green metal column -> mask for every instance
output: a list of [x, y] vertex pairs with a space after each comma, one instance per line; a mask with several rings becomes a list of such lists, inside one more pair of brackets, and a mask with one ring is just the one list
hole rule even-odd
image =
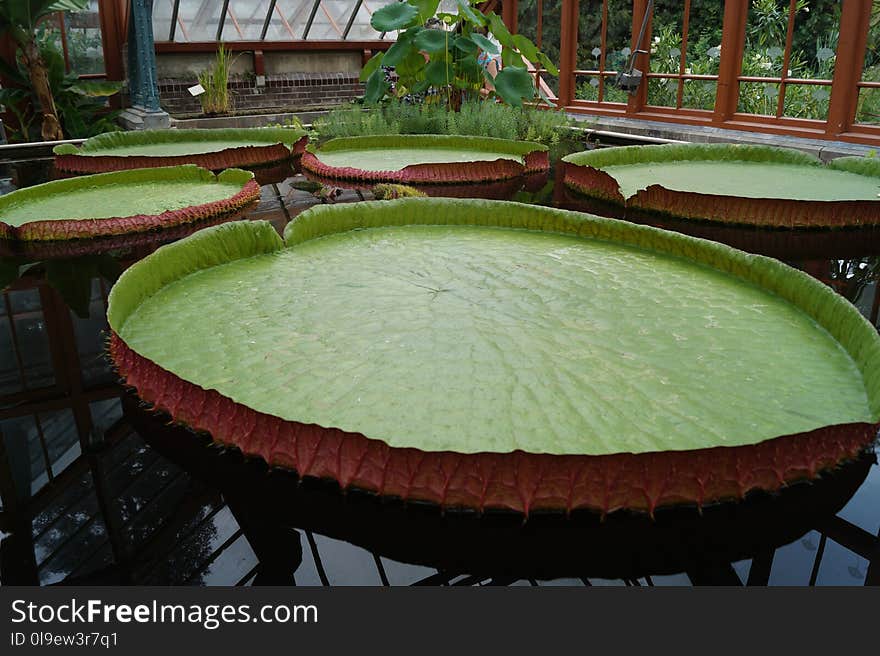
[[154, 38], [152, 24], [152, 16], [153, 0], [131, 0], [128, 33], [128, 51], [127, 55], [129, 91], [131, 107], [123, 112], [119, 120], [129, 129], [137, 129], [169, 127], [170, 116], [161, 108], [158, 89]]

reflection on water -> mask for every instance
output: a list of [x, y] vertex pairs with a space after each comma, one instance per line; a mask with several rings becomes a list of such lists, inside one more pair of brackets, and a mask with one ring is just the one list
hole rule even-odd
[[[183, 236], [199, 226], [178, 232], [156, 233], [103, 243], [43, 245], [41, 249], [0, 251], [0, 396], [0, 552], [0, 582], [5, 584], [98, 583], [159, 584], [545, 584], [879, 584], [880, 472], [872, 452], [811, 484], [794, 485], [777, 495], [751, 495], [745, 503], [716, 505], [700, 513], [688, 508], [665, 511], [655, 519], [618, 513], [602, 521], [590, 514], [534, 516], [527, 523], [503, 513], [442, 513], [430, 506], [390, 502], [312, 482], [299, 485], [293, 476], [208, 445], [205, 439], [169, 425], [120, 388], [104, 355], [106, 297], [118, 273], [162, 244]], [[777, 257], [816, 276], [853, 301], [876, 326], [880, 307], [880, 231], [764, 231], [697, 224], [653, 216], [629, 216], [625, 218], [722, 241], [749, 251]], [[288, 169], [259, 172], [262, 201], [243, 218], [269, 220], [279, 231], [300, 212], [317, 202], [357, 202], [370, 197], [368, 189], [339, 189], [327, 194], [326, 181], [313, 184]], [[469, 188], [447, 187], [434, 193], [511, 199], [606, 214], [609, 210], [544, 178]], [[16, 168], [4, 189], [44, 181], [49, 169], [40, 163]]]

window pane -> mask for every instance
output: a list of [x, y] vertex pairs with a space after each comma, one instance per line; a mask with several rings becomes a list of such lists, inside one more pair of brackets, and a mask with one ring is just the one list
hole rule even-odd
[[[314, 0], [278, 0], [272, 15], [269, 28], [266, 35], [266, 40], [286, 40], [302, 38], [309, 15], [314, 4]], [[309, 38], [313, 38], [310, 32]]]
[[750, 76], [777, 77], [781, 75], [783, 66], [790, 4], [789, 0], [751, 0], [746, 31], [746, 41], [742, 64], [742, 75]]
[[687, 65], [693, 74], [717, 74], [720, 57], [723, 19], [724, 4], [713, 0], [692, 0], [690, 9], [687, 51]]
[[[174, 0], [154, 0], [152, 16], [152, 24], [155, 42], [163, 42], [169, 40], [172, 13]], [[176, 30], [181, 29], [178, 23]]]
[[790, 77], [810, 79], [826, 79], [830, 80], [833, 76], [838, 44], [841, 7], [841, 0], [811, 0], [808, 11], [801, 11], [796, 15], [791, 60], [789, 66], [792, 72]]
[[216, 32], [222, 7], [223, 0], [180, 0], [178, 19], [175, 35], [175, 41], [213, 41], [216, 37]]
[[[575, 98], [581, 100], [598, 101], [598, 97], [599, 81], [598, 76], [593, 76], [581, 75], [576, 77], [576, 83]], [[604, 88], [603, 102], [614, 103], [621, 103], [626, 104], [628, 100], [628, 94], [624, 91], [617, 88], [611, 83], [612, 77], [606, 76]]]
[[717, 87], [717, 82], [713, 80], [685, 80], [683, 89], [682, 106], [693, 109], [714, 110], [715, 102]]
[[[683, 21], [684, 2], [680, 0], [659, 0], [655, 4], [654, 16], [652, 22], [652, 31], [650, 65], [651, 71], [657, 73], [679, 73], [682, 53]], [[652, 80], [659, 83], [663, 80]], [[649, 104], [654, 104], [649, 99]]]
[[104, 73], [103, 49], [98, 8], [98, 0], [91, 0], [87, 11], [74, 13], [68, 12], [65, 17], [68, 51], [71, 72], [81, 75], [86, 74]]
[[676, 107], [677, 103], [678, 85], [678, 78], [649, 78], [648, 83], [648, 96], [647, 105], [669, 107]]
[[261, 35], [270, 0], [231, 0], [229, 4], [222, 37], [223, 41], [244, 40], [259, 40]]
[[856, 123], [869, 124], [880, 124], [880, 88], [861, 88], [859, 94], [856, 119]]
[[[630, 47], [632, 36], [632, 3], [625, 0], [608, 0], [608, 19], [606, 41], [606, 70], [618, 70], [623, 68], [631, 52]], [[579, 4], [580, 15], [579, 22], [577, 69], [599, 69], [601, 50], [603, 0], [582, 0]]]
[[[544, 0], [542, 4], [541, 34], [538, 33], [538, 0], [521, 0], [518, 4], [518, 32], [536, 43], [549, 59], [558, 65], [560, 61], [560, 33], [562, 0]], [[554, 94], [558, 94], [558, 77], [543, 72], [541, 77]]]
[[341, 40], [347, 23], [355, 4], [349, 0], [321, 0], [308, 35], [308, 40]]
[[784, 108], [784, 115], [788, 117], [808, 119], [827, 120], [830, 95], [830, 86], [798, 85], [786, 85]]
[[[861, 79], [865, 81], [880, 82], [880, 11], [875, 7], [869, 29], [865, 57]], [[860, 88], [856, 116], [856, 123], [871, 124], [880, 124], [880, 89], [870, 88]]]
[[[348, 35], [348, 39], [353, 40], [364, 40], [379, 39], [380, 33], [374, 30], [370, 24], [372, 14], [383, 6], [389, 4], [389, 0], [365, 0], [362, 4], [354, 21], [351, 29]], [[441, 5], [440, 10], [455, 12], [450, 8], [445, 8]], [[396, 32], [385, 36], [387, 38], [395, 38]]]
[[739, 99], [737, 111], [745, 113], [776, 116], [779, 84], [775, 83], [753, 82], [741, 82], [739, 92]]

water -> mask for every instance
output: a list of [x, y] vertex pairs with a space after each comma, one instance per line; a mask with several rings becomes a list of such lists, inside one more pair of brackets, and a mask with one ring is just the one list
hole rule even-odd
[[[103, 243], [101, 249], [3, 253], [0, 265], [4, 285], [11, 282], [0, 303], [0, 526], [7, 536], [0, 545], [0, 581], [5, 584], [97, 583], [226, 585], [264, 583], [331, 585], [434, 584], [606, 584], [629, 585], [700, 584], [860, 585], [880, 583], [880, 564], [869, 561], [880, 543], [880, 471], [872, 452], [811, 484], [797, 484], [777, 495], [752, 494], [745, 502], [660, 512], [655, 518], [617, 513], [603, 519], [589, 513], [532, 516], [528, 521], [503, 513], [441, 513], [432, 506], [378, 500], [355, 491], [342, 495], [333, 485], [299, 481], [287, 471], [267, 472], [263, 464], [217, 448], [144, 409], [136, 397], [120, 388], [104, 354], [106, 295], [117, 274], [165, 241], [185, 236], [183, 232]], [[704, 226], [649, 217], [631, 217], [783, 259], [835, 287], [877, 325], [880, 239], [876, 231], [802, 232], [795, 237], [785, 232]], [[264, 185], [261, 203], [246, 216], [269, 220], [280, 231], [295, 214], [320, 201], [355, 202], [369, 197], [368, 190], [322, 190], [289, 171], [276, 171]], [[454, 193], [508, 198], [600, 213], [620, 213], [573, 195], [551, 180], [532, 179], [478, 190], [456, 189]], [[15, 184], [35, 184], [52, 174], [44, 163], [13, 166]]]

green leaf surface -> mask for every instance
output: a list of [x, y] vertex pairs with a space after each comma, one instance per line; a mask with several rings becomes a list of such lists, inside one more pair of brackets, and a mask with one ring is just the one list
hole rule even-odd
[[638, 453], [744, 445], [831, 425], [880, 420], [880, 336], [850, 303], [816, 280], [772, 259], [750, 255], [722, 245], [648, 227], [542, 207], [479, 200], [407, 199], [314, 208], [285, 228], [285, 248], [267, 222], [241, 222], [208, 229], [160, 250], [126, 270], [111, 292], [108, 322], [130, 348], [169, 372], [258, 411], [292, 421], [352, 431], [393, 445], [430, 451], [580, 454]]
[[366, 82], [373, 72], [379, 69], [386, 54], [385, 52], [379, 52], [369, 59], [360, 72], [359, 79], [362, 82]]
[[69, 90], [79, 95], [90, 97], [106, 97], [114, 95], [120, 91], [122, 87], [121, 83], [109, 81], [91, 80], [78, 80], [68, 87]]
[[473, 8], [469, 0], [457, 0], [458, 11], [460, 16], [470, 23], [481, 27], [486, 25], [486, 18], [482, 12]]
[[432, 86], [444, 86], [452, 82], [455, 76], [455, 71], [452, 63], [446, 60], [431, 60], [425, 68], [425, 78]]
[[512, 35], [513, 44], [526, 59], [533, 63], [538, 61], [538, 56], [539, 50], [528, 38], [520, 34]]
[[439, 51], [448, 50], [454, 47], [455, 36], [444, 30], [430, 29], [423, 29], [414, 38], [413, 43], [417, 50], [433, 53]]
[[419, 9], [412, 5], [405, 2], [393, 2], [373, 12], [370, 23], [373, 28], [379, 32], [387, 32], [404, 29], [418, 23]]
[[380, 101], [388, 90], [389, 86], [385, 79], [384, 73], [380, 68], [371, 74], [366, 84], [364, 101], [368, 104], [374, 104]]
[[518, 107], [522, 106], [523, 99], [530, 99], [534, 97], [535, 93], [535, 87], [533, 78], [525, 69], [521, 68], [506, 66], [494, 77], [494, 85], [497, 92], [505, 102], [513, 106]]
[[474, 44], [481, 49], [491, 55], [497, 55], [501, 53], [498, 45], [483, 35], [478, 33], [471, 33], [469, 37]]
[[454, 47], [464, 53], [471, 55], [477, 54], [479, 48], [475, 42], [469, 37], [467, 38], [463, 37], [455, 40]]
[[396, 66], [405, 58], [417, 52], [416, 51], [413, 42], [414, 38], [422, 31], [421, 28], [411, 28], [400, 35], [395, 43], [386, 52], [383, 62], [384, 66]]
[[435, 15], [440, 4], [440, 0], [406, 0], [413, 6], [417, 7], [418, 11], [418, 23], [423, 24]]
[[546, 56], [543, 52], [538, 52], [538, 61], [543, 68], [548, 72], [553, 75], [559, 75], [559, 70], [555, 63]]
[[486, 16], [488, 21], [489, 29], [502, 46], [513, 47], [513, 38], [500, 16], [493, 12], [489, 12]]

